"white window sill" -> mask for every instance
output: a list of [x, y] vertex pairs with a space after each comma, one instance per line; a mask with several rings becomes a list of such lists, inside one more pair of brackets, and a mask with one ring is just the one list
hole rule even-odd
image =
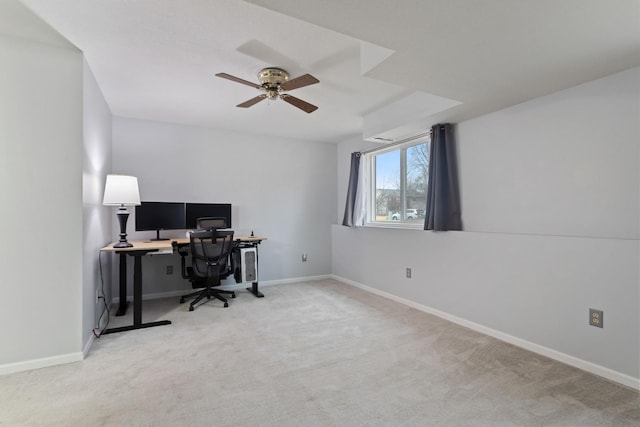
[[399, 229], [407, 229], [424, 230], [424, 221], [418, 223], [414, 222], [408, 222], [392, 221], [394, 222], [388, 221], [390, 222], [365, 222], [364, 227], [378, 228]]

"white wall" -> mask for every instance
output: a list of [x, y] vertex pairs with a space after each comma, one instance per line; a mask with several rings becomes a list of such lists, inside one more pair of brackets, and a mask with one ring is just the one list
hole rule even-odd
[[640, 235], [639, 152], [639, 137], [640, 68], [628, 71], [509, 108], [459, 125], [461, 186], [465, 230], [489, 232], [526, 233], [549, 235], [638, 239]]
[[[639, 67], [459, 124], [457, 131], [464, 232], [434, 233], [425, 231], [362, 228], [352, 229], [336, 225], [332, 228], [333, 274], [345, 280], [412, 303], [500, 337], [638, 388], [640, 349], [640, 251], [639, 238], [640, 153], [639, 108], [640, 71]], [[348, 163], [344, 158], [359, 145], [349, 140], [338, 147], [339, 186], [347, 186]], [[588, 326], [588, 308], [604, 309], [604, 329]], [[342, 216], [345, 190], [340, 190], [337, 203]], [[405, 267], [412, 267], [413, 279], [404, 278]]]
[[[330, 144], [300, 141], [238, 133], [222, 130], [121, 118], [115, 117], [113, 124], [113, 172], [138, 176], [142, 201], [176, 201], [218, 203], [233, 203], [232, 224], [237, 235], [257, 234], [268, 238], [260, 247], [260, 282], [331, 274], [331, 224], [336, 222], [335, 198], [336, 180], [336, 145]], [[143, 274], [145, 278], [145, 294], [161, 293], [189, 287], [179, 276], [179, 256], [145, 257]], [[154, 232], [134, 232], [135, 215], [131, 214], [127, 227], [130, 239], [154, 237]], [[165, 276], [165, 265], [175, 265], [175, 276]], [[184, 236], [184, 231], [177, 232], [163, 231], [162, 236]], [[308, 253], [308, 263], [301, 262], [302, 251]], [[114, 227], [113, 236], [118, 236]]]
[[102, 300], [96, 305], [96, 288], [103, 288], [102, 283], [99, 257], [102, 257], [102, 273], [104, 277], [104, 290], [108, 302], [111, 298], [110, 287], [111, 256], [99, 253], [99, 249], [114, 240], [112, 233], [113, 212], [111, 208], [102, 205], [105, 176], [111, 171], [111, 147], [112, 119], [111, 114], [93, 74], [87, 63], [83, 60], [83, 129], [84, 151], [82, 184], [83, 192], [83, 279], [82, 300], [83, 324], [82, 328], [84, 352], [91, 341], [93, 328], [98, 326], [99, 317], [105, 309]]
[[0, 251], [0, 334], [2, 341], [0, 348], [0, 373], [32, 367], [38, 367], [82, 358], [82, 181], [82, 55], [78, 50], [6, 36], [0, 36], [0, 95], [0, 197], [3, 203], [0, 230], [3, 240]]

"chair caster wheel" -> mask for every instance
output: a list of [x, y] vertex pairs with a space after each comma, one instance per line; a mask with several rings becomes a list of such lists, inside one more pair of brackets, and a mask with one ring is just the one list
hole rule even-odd
[[233, 298], [236, 298], [236, 296], [234, 292], [232, 295], [231, 293], [231, 297]]
[[225, 309], [227, 306], [228, 308], [228, 304], [226, 301], [224, 304]]
[[185, 302], [185, 299], [183, 298], [181, 298], [180, 301], [181, 304]]
[[192, 306], [190, 306], [189, 309], [189, 311], [194, 311], [194, 307]]

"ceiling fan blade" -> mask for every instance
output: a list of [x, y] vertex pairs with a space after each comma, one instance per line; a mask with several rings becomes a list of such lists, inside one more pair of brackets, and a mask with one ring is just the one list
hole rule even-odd
[[237, 107], [246, 108], [250, 107], [263, 100], [267, 98], [267, 94], [263, 94], [248, 100], [242, 103], [237, 105]]
[[227, 79], [232, 81], [250, 86], [256, 88], [260, 89], [262, 87], [261, 86], [257, 84], [225, 73], [216, 73], [215, 76]]
[[314, 84], [319, 83], [319, 80], [309, 74], [305, 74], [300, 76], [282, 83], [280, 86], [283, 90], [291, 90], [310, 85]]
[[290, 104], [308, 113], [315, 111], [318, 107], [300, 99], [287, 94], [281, 94], [281, 99]]

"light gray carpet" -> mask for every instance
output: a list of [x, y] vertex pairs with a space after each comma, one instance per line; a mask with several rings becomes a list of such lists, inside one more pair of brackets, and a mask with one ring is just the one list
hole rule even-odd
[[145, 321], [170, 318], [172, 325], [103, 336], [95, 344], [86, 361], [0, 377], [0, 426], [9, 426], [411, 426], [640, 426], [639, 396], [637, 392], [386, 299], [331, 280], [263, 287], [266, 297], [261, 300], [242, 290], [226, 309], [214, 300], [190, 312], [174, 298], [144, 302]]

